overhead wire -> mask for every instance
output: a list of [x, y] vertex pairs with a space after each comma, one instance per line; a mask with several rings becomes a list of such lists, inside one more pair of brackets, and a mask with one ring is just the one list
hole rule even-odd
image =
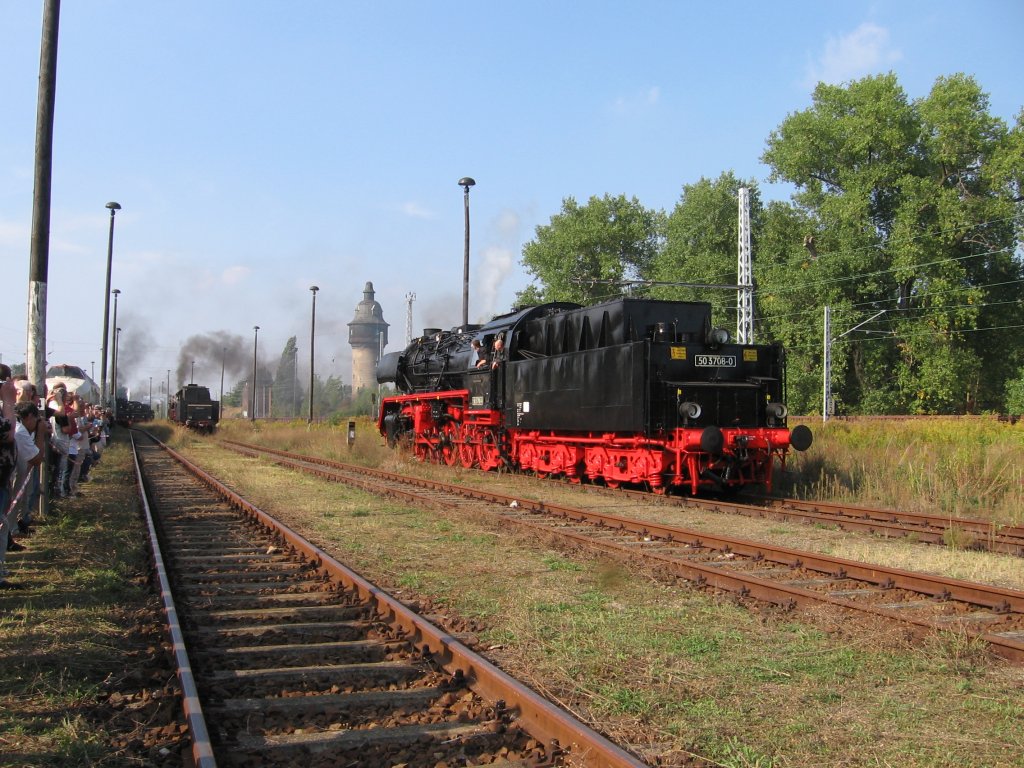
[[[973, 222], [932, 232], [897, 238], [890, 238], [883, 244], [878, 243], [835, 251], [818, 252], [811, 260], [815, 261], [842, 256], [855, 255], [861, 252], [876, 251], [926, 238], [932, 238], [961, 230], [965, 230], [980, 228], [1024, 218], [1024, 214], [1016, 214], [1011, 216], [979, 222]], [[731, 271], [715, 277], [715, 282], [726, 282], [731, 278], [735, 279], [735, 271]], [[782, 265], [791, 264], [807, 260], [806, 256], [791, 258], [779, 263]]]
[[[762, 322], [803, 316], [820, 314], [821, 308], [817, 307], [812, 309], [805, 309], [790, 313], [759, 316], [755, 318], [755, 322]], [[897, 303], [900, 299], [893, 297], [860, 302], [842, 306], [843, 311], [863, 307], [876, 308], [883, 304], [892, 303]], [[1003, 281], [967, 286], [967, 289], [977, 289], [990, 288], [1024, 283], [1024, 278], [1015, 280]], [[925, 291], [913, 295], [915, 299], [938, 296], [948, 293], [965, 290], [965, 287], [960, 287], [931, 291]], [[989, 306], [988, 301], [970, 306], [980, 307]], [[919, 307], [911, 307], [901, 312], [924, 308]], [[994, 304], [1007, 303], [1005, 302], [994, 302]], [[937, 307], [936, 310], [943, 309]]]
[[[915, 333], [901, 333], [872, 331], [881, 335], [868, 336], [860, 338], [846, 337], [832, 341], [836, 344], [840, 343], [853, 344], [875, 341], [894, 341], [907, 340], [946, 333], [951, 334], [963, 334], [993, 331], [1023, 329], [1024, 324], [1011, 324], [1013, 325], [993, 326], [977, 328], [951, 329], [943, 332], [937, 329], [931, 329]], [[821, 340], [813, 343], [787, 345], [786, 349], [790, 352], [802, 350], [821, 351]]]

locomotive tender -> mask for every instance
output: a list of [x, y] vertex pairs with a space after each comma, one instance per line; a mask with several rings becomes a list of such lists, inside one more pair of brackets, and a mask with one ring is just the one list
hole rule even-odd
[[219, 401], [212, 400], [209, 389], [202, 385], [188, 384], [176, 392], [170, 401], [169, 416], [171, 421], [197, 431], [209, 433], [213, 432], [219, 420]]
[[[429, 329], [403, 351], [382, 356], [376, 372], [379, 383], [394, 382], [400, 394], [381, 399], [378, 428], [391, 445], [406, 443], [421, 459], [484, 469], [509, 468], [565, 477], [577, 483], [584, 477], [614, 487], [624, 484], [646, 484], [654, 490], [722, 491], [761, 483], [770, 489], [775, 459], [784, 463], [789, 448], [808, 449], [813, 439], [807, 426], [787, 427], [784, 352], [780, 345], [731, 344], [727, 330], [712, 327], [709, 303], [622, 298], [587, 307], [561, 302], [531, 307], [497, 317], [485, 325], [449, 330]], [[479, 368], [473, 340], [492, 353], [499, 338], [505, 347]]]

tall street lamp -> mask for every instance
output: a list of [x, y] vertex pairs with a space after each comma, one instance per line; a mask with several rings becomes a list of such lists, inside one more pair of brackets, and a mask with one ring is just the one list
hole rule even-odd
[[108, 202], [105, 207], [110, 210], [108, 245], [108, 250], [106, 268], [105, 295], [101, 357], [101, 403], [107, 404], [106, 393], [108, 348], [109, 332], [109, 299], [111, 291], [110, 285], [111, 281], [112, 255], [115, 213], [122, 208], [117, 202]]
[[464, 189], [465, 244], [464, 249], [464, 270], [462, 316], [462, 326], [464, 330], [468, 325], [469, 281], [470, 230], [469, 195], [470, 188], [476, 184], [475, 180], [470, 177], [463, 177], [458, 182]]
[[260, 328], [257, 324], [254, 328], [254, 345], [253, 368], [251, 395], [251, 400], [250, 419], [253, 423], [255, 420], [256, 394], [257, 361], [258, 333]]
[[[118, 297], [120, 293], [120, 289], [115, 289], [111, 292], [114, 297], [113, 326], [116, 328], [117, 324], [117, 309]], [[111, 399], [116, 401], [116, 391], [113, 387], [113, 368], [112, 366], [111, 384], [112, 386]], [[105, 349], [103, 354], [104, 360], [103, 370], [105, 370], [106, 351]], [[108, 401], [104, 400], [104, 405], [109, 405]], [[116, 349], [113, 360], [116, 360]], [[104, 379], [104, 388], [106, 384], [105, 377]], [[101, 400], [102, 398], [102, 394], [105, 389], [101, 391]]]
[[316, 296], [319, 289], [316, 285], [309, 287], [312, 294], [311, 338], [310, 345], [310, 376], [309, 401], [308, 424], [312, 424], [313, 418], [314, 369], [315, 318], [316, 314]]

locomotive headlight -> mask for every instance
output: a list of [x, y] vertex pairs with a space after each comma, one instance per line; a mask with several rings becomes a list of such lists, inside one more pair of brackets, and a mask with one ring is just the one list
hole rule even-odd
[[711, 346], [720, 346], [728, 343], [730, 339], [729, 331], [724, 328], [712, 328], [708, 333], [706, 343]]
[[767, 405], [766, 410], [766, 414], [769, 419], [776, 420], [781, 420], [786, 418], [788, 414], [788, 410], [784, 404], [776, 402], [772, 402]]
[[701, 406], [698, 403], [686, 401], [679, 404], [678, 408], [678, 412], [681, 418], [686, 419], [696, 419], [700, 417], [702, 412]]

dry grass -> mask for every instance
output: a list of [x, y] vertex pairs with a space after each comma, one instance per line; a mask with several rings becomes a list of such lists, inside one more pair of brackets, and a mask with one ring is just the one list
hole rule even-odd
[[787, 491], [792, 489], [806, 497], [885, 506], [957, 517], [977, 517], [1005, 525], [1023, 525], [1024, 517], [1024, 421], [1014, 425], [985, 420], [939, 419], [922, 421], [830, 422], [826, 425], [812, 424], [816, 439], [812, 449], [791, 459]]
[[[1024, 766], [1024, 715], [1021, 670], [990, 659], [981, 647], [953, 634], [912, 641], [900, 627], [853, 625], [827, 609], [790, 615], [674, 583], [664, 583], [620, 565], [517, 535], [478, 514], [408, 508], [218, 449], [214, 443], [179, 434], [174, 441], [218, 475], [352, 565], [406, 599], [429, 599], [438, 613], [458, 616], [477, 629], [483, 651], [658, 765], [689, 765], [695, 752], [717, 766]], [[343, 431], [265, 427], [238, 438], [349, 459]], [[553, 497], [572, 490], [513, 477], [455, 472], [462, 482], [518, 487], [517, 493]], [[405, 460], [384, 450], [371, 434], [361, 430], [350, 460], [401, 466]], [[829, 549], [864, 537], [764, 522], [790, 543], [797, 530]], [[707, 514], [691, 523], [719, 529], [727, 518]], [[868, 541], [872, 558], [895, 542]], [[941, 553], [941, 549], [903, 546], [908, 554]], [[752, 520], [728, 521], [752, 535]], [[424, 473], [451, 474], [451, 470], [419, 466]], [[592, 497], [595, 504], [616, 503], [604, 497]], [[662, 507], [659, 513], [674, 517], [680, 512]]]

